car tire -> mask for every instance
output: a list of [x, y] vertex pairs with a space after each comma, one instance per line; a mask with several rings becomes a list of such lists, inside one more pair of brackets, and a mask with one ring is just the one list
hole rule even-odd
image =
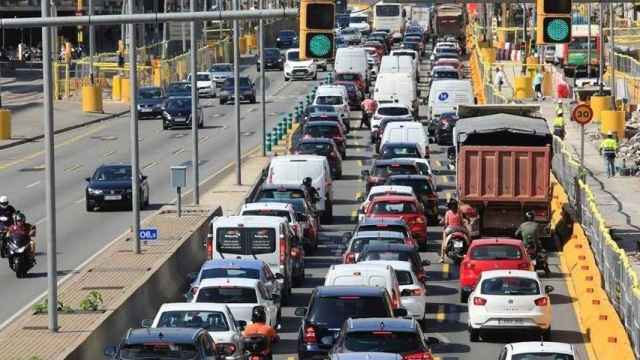
[[479, 330], [471, 328], [469, 328], [469, 341], [472, 342], [478, 342], [480, 339], [480, 335]]
[[460, 302], [463, 303], [467, 303], [468, 301], [469, 294], [465, 291], [461, 289], [460, 292]]
[[283, 76], [283, 81], [285, 82], [289, 81], [289, 78], [286, 77], [286, 75]]
[[220, 105], [224, 105], [226, 104], [226, 100], [222, 98], [219, 99], [219, 103]]
[[144, 202], [144, 206], [147, 207], [149, 206], [150, 202], [150, 191], [147, 191], [147, 194]]
[[169, 128], [167, 124], [165, 123], [163, 123], [163, 130], [167, 130]]

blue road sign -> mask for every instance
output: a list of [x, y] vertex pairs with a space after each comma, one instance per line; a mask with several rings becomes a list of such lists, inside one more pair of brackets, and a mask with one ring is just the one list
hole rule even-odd
[[147, 229], [140, 229], [139, 232], [139, 239], [143, 241], [149, 241], [158, 240], [158, 230], [154, 228], [149, 228]]

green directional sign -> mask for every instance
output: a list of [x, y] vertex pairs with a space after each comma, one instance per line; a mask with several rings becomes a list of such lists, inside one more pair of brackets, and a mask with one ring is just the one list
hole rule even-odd
[[568, 17], [546, 17], [543, 23], [543, 27], [544, 43], [566, 43], [570, 42], [571, 38], [571, 19]]
[[312, 58], [331, 58], [333, 55], [334, 41], [332, 33], [318, 33], [314, 34], [312, 33], [308, 34], [306, 50], [307, 50], [307, 57]]

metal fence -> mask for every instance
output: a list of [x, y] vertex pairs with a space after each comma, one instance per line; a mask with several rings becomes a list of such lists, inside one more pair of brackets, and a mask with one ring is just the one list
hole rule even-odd
[[589, 186], [584, 180], [584, 170], [559, 138], [554, 137], [553, 152], [553, 171], [556, 177], [567, 193], [570, 204], [588, 239], [601, 274], [603, 287], [626, 329], [633, 347], [636, 357], [640, 357], [640, 285], [637, 275], [631, 266], [630, 259], [624, 250], [620, 248], [610, 235], [610, 231], [598, 208], [596, 200]]

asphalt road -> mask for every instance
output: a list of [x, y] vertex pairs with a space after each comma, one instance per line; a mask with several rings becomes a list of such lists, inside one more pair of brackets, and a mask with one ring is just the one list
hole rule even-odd
[[[360, 202], [356, 200], [358, 193], [364, 191], [364, 184], [359, 178], [361, 169], [370, 165], [372, 153], [367, 131], [359, 130], [350, 132], [348, 143], [347, 160], [343, 164], [344, 178], [334, 183], [335, 195], [334, 224], [322, 226], [321, 244], [317, 253], [305, 258], [306, 278], [302, 287], [293, 290], [292, 305], [282, 309], [282, 328], [280, 332], [281, 342], [275, 346], [276, 360], [297, 358], [296, 347], [300, 318], [294, 316], [295, 306], [306, 306], [312, 289], [323, 284], [326, 272], [331, 264], [340, 263], [340, 254], [339, 243], [344, 232], [353, 230], [356, 221], [355, 210]], [[431, 260], [432, 264], [426, 268], [429, 279], [427, 283], [427, 294], [428, 300], [427, 315], [428, 319], [424, 328], [425, 335], [437, 337], [442, 343], [434, 346], [432, 350], [435, 356], [442, 360], [467, 359], [496, 359], [503, 345], [510, 342], [539, 340], [533, 337], [527, 338], [519, 334], [509, 335], [501, 334], [479, 343], [470, 343], [467, 329], [467, 305], [459, 303], [459, 293], [458, 270], [455, 265], [438, 263], [438, 254], [441, 240], [442, 227], [432, 225], [429, 229], [429, 239], [430, 245], [427, 252], [421, 253], [422, 258]], [[583, 341], [571, 302], [576, 300], [570, 298], [565, 283], [564, 275], [560, 273], [558, 256], [551, 252], [550, 257], [552, 276], [542, 282], [555, 286], [555, 291], [550, 295], [553, 306], [552, 340], [574, 344], [579, 352], [584, 354]], [[454, 172], [450, 169], [442, 148], [432, 145], [432, 165], [437, 175], [440, 189], [441, 210], [447, 197], [452, 195], [455, 190], [455, 181]]]
[[[62, 134], [56, 137], [56, 173], [58, 264], [59, 278], [68, 273], [128, 229], [132, 219], [130, 211], [85, 212], [85, 178], [91, 176], [96, 167], [104, 163], [130, 163], [129, 146], [129, 120], [127, 116]], [[162, 130], [161, 120], [140, 120], [140, 161], [142, 173], [150, 178], [150, 207], [141, 213], [142, 219], [161, 206], [177, 198], [169, 183], [169, 167], [173, 165], [191, 166], [192, 148], [191, 130]], [[3, 194], [8, 194], [13, 205], [27, 215], [28, 221], [37, 225], [41, 234], [45, 231], [45, 212], [44, 161], [42, 141], [0, 151], [0, 180]], [[199, 143], [201, 181], [234, 160], [235, 154], [235, 121], [233, 105], [219, 105], [218, 99], [204, 99], [201, 103], [204, 108], [205, 128], [200, 130]], [[17, 279], [4, 260], [0, 261], [0, 323], [4, 322], [46, 289], [46, 245], [44, 239], [37, 239], [37, 265], [31, 270], [28, 278]], [[299, 98], [305, 95], [316, 82], [310, 81], [284, 82], [280, 71], [268, 71], [267, 76], [267, 129], [271, 129], [285, 112], [291, 111]], [[261, 144], [261, 108], [259, 92], [260, 81], [256, 81], [258, 92], [258, 104], [241, 104], [241, 139], [243, 154]], [[255, 66], [243, 69], [243, 73], [257, 80]], [[190, 170], [187, 184], [191, 184]]]

